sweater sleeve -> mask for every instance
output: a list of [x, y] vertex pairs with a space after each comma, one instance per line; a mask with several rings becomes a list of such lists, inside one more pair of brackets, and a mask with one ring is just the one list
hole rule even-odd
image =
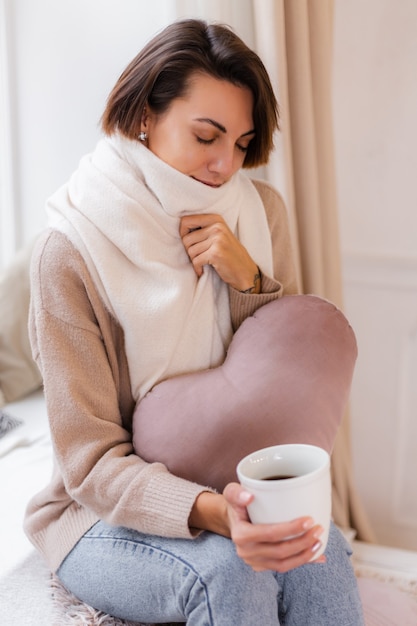
[[[123, 525], [140, 531], [165, 536], [192, 537], [187, 521], [197, 494], [208, 489], [174, 476], [162, 464], [146, 462], [134, 454], [130, 426], [133, 405], [121, 330], [102, 303], [80, 255], [62, 234], [53, 231], [39, 242], [32, 264], [32, 295], [30, 331], [34, 357], [42, 373], [48, 413], [56, 463], [64, 489], [60, 490], [62, 502], [48, 507], [46, 500], [51, 494], [44, 493], [42, 510], [58, 517], [68, 508], [74, 506], [86, 509], [112, 525]], [[42, 508], [39, 500], [32, 508]]]
[[297, 281], [287, 213], [285, 205], [281, 195], [276, 191], [274, 187], [263, 181], [252, 180], [260, 196], [264, 206], [271, 235], [273, 258], [273, 276], [266, 276], [261, 273], [261, 294], [244, 294], [230, 287], [229, 294], [233, 329], [235, 332], [242, 322], [259, 308], [270, 301], [280, 298], [285, 295], [289, 295], [298, 293]]

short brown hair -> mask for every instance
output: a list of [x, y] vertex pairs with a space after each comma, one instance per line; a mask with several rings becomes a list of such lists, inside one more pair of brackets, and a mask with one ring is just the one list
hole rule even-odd
[[188, 19], [175, 22], [164, 29], [149, 42], [130, 63], [121, 75], [110, 94], [101, 121], [103, 131], [109, 135], [117, 130], [129, 138], [136, 139], [140, 131], [142, 112], [147, 104], [157, 114], [166, 113], [173, 99], [183, 97], [186, 93], [191, 75], [200, 72], [250, 89], [254, 97], [253, 119], [256, 133], [248, 148], [243, 167], [256, 167], [266, 163], [273, 148], [273, 133], [279, 126], [278, 105], [266, 70], [258, 55], [247, 46], [228, 26], [207, 23], [201, 20]]

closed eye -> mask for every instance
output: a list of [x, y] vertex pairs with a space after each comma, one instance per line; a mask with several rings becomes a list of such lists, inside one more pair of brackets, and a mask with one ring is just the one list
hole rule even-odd
[[198, 142], [205, 145], [209, 145], [213, 143], [215, 140], [215, 138], [209, 139], [204, 139], [200, 137], [196, 136]]
[[[216, 138], [208, 139], [204, 139], [200, 137], [197, 136], [196, 138], [198, 142], [204, 145], [210, 145], [214, 143], [215, 139]], [[242, 152], [246, 154], [249, 146], [244, 146], [237, 144], [236, 145], [237, 149]]]

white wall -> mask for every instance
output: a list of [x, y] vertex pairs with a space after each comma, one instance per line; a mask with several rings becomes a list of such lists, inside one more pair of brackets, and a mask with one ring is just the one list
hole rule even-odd
[[[98, 124], [108, 94], [123, 69], [152, 35], [175, 17], [175, 6], [171, 0], [154, 0], [147, 2], [130, 0], [0, 0], [2, 27], [0, 48], [2, 55], [2, 104], [0, 126], [12, 134], [13, 144], [8, 146], [8, 153], [1, 162], [0, 179], [2, 204], [0, 212], [0, 227], [11, 226], [7, 216], [12, 212], [16, 223], [16, 242], [10, 242], [10, 248], [18, 247], [44, 226], [44, 200], [63, 183], [76, 167], [81, 156], [93, 148], [98, 137]], [[9, 106], [4, 106], [4, 91], [7, 86], [10, 94]], [[5, 257], [5, 251], [3, 246], [3, 265], [9, 259]], [[7, 176], [12, 169], [12, 177]]]
[[352, 436], [356, 482], [379, 539], [383, 543], [417, 549], [417, 491], [415, 487], [417, 472], [416, 442], [417, 438], [417, 167], [417, 2], [413, 0], [335, 0], [334, 112], [341, 234], [345, 283], [345, 308], [358, 337], [359, 355], [352, 391]]
[[417, 258], [417, 187], [416, 183], [417, 159], [417, 1], [411, 0], [336, 0], [335, 25], [334, 103], [335, 107], [336, 143], [338, 163], [342, 242], [345, 253], [380, 256], [409, 257]]
[[44, 200], [67, 180], [83, 154], [93, 149], [99, 135], [98, 123], [108, 94], [122, 70], [153, 34], [178, 17], [200, 17], [231, 23], [248, 44], [252, 45], [252, 25], [246, 18], [252, 0], [202, 0], [58, 0], [0, 0], [0, 268], [8, 264], [16, 250], [44, 226]]

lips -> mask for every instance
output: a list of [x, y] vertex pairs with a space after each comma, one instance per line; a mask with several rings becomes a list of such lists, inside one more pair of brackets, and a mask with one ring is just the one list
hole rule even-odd
[[201, 183], [214, 188], [218, 188], [224, 183], [215, 183], [207, 181], [202, 180], [194, 177], [193, 175], [192, 177], [193, 179]]

